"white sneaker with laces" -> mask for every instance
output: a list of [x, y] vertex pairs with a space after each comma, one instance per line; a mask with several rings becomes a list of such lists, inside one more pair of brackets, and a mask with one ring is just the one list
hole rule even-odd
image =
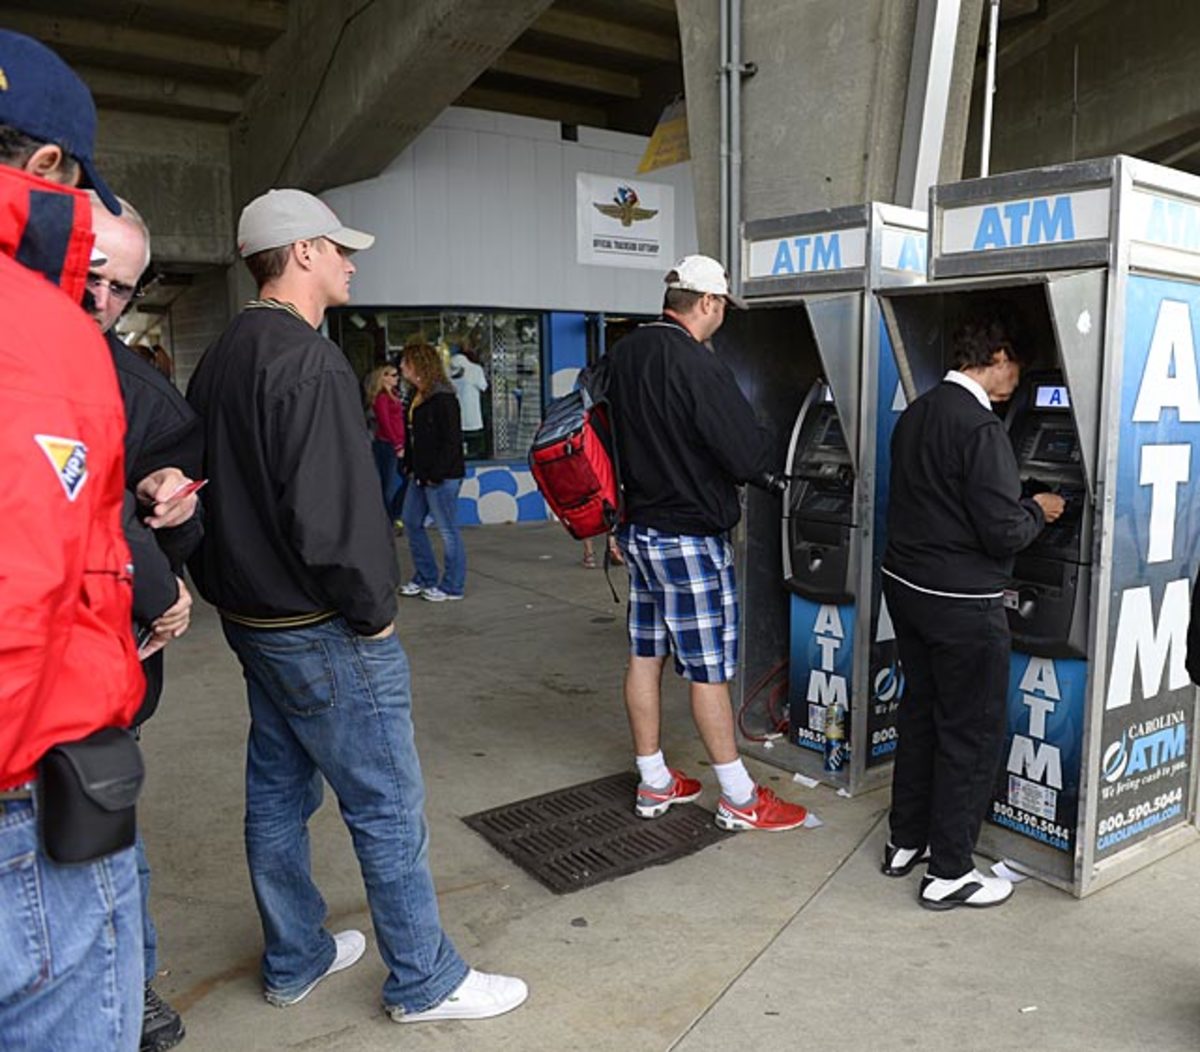
[[1008, 879], [985, 875], [975, 869], [961, 877], [954, 880], [927, 876], [922, 879], [919, 897], [920, 906], [933, 910], [947, 910], [962, 906], [976, 908], [986, 908], [1002, 904], [1010, 898], [1015, 887]]
[[485, 1019], [506, 1013], [520, 1006], [528, 997], [528, 985], [519, 978], [482, 972], [471, 969], [461, 984], [439, 1004], [420, 1012], [406, 1012], [402, 1006], [385, 1006], [385, 1010], [393, 1021], [403, 1023], [414, 1023], [430, 1021]]
[[360, 959], [365, 951], [366, 943], [364, 935], [357, 930], [349, 929], [335, 935], [336, 953], [334, 960], [324, 973], [297, 994], [289, 996], [280, 995], [268, 990], [264, 991], [264, 998], [271, 1004], [277, 1007], [286, 1007], [296, 1004], [305, 998], [324, 978], [350, 967]]
[[435, 586], [423, 589], [421, 594], [423, 599], [433, 602], [444, 602], [449, 598], [447, 594], [438, 587]]
[[425, 588], [414, 581], [409, 581], [398, 588], [398, 594], [409, 597], [415, 597], [423, 594]]

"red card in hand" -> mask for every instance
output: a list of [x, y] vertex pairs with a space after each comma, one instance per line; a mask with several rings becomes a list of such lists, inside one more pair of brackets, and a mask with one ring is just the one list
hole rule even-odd
[[185, 483], [174, 491], [159, 503], [169, 504], [174, 503], [187, 497], [197, 492], [207, 484], [207, 479], [191, 480]]

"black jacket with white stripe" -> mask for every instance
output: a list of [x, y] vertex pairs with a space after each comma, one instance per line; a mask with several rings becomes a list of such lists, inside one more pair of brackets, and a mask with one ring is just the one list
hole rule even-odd
[[1014, 556], [1034, 540], [1046, 522], [1035, 501], [1022, 498], [1020, 477], [1013, 447], [1000, 419], [959, 384], [943, 382], [913, 402], [899, 419], [892, 438], [887, 547], [883, 559], [884, 570], [906, 583], [928, 590], [966, 595], [993, 595], [1003, 590], [1011, 577]]

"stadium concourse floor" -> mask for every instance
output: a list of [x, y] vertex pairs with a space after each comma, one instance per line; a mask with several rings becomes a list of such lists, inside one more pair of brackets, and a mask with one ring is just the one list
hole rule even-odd
[[[246, 873], [241, 835], [246, 711], [241, 677], [211, 608], [200, 606], [189, 634], [170, 649], [165, 700], [143, 737], [150, 774], [140, 814], [154, 872], [153, 905], [160, 932], [160, 991], [185, 1013], [190, 1052], [261, 1050], [509, 1050], [513, 1052], [887, 1049], [1183, 1050], [1200, 1048], [1200, 848], [1193, 846], [1083, 901], [1028, 880], [1000, 910], [930, 913], [915, 904], [918, 876], [889, 881], [876, 872], [885, 833], [886, 790], [847, 800], [825, 788], [805, 789], [783, 771], [751, 760], [752, 773], [821, 816], [824, 827], [783, 834], [743, 833], [689, 857], [566, 896], [553, 895], [506, 860], [459, 820], [466, 814], [624, 770], [632, 763], [620, 692], [624, 659], [623, 608], [613, 605], [601, 571], [581, 568], [579, 547], [555, 524], [487, 527], [466, 531], [470, 562], [466, 602], [438, 604], [403, 598], [397, 626], [414, 668], [415, 723], [428, 791], [432, 862], [444, 923], [471, 964], [524, 976], [533, 991], [526, 1007], [495, 1021], [398, 1026], [380, 1013], [379, 992], [384, 978], [351, 845], [331, 795], [312, 823], [314, 869], [329, 905], [331, 928], [355, 926], [368, 933], [368, 951], [359, 965], [324, 982], [302, 1003], [284, 1010], [265, 1004], [257, 975], [260, 931]], [[705, 778], [704, 806], [715, 806], [714, 783], [691, 727], [684, 690], [668, 677], [664, 741], [669, 761]], [[411, 568], [402, 540], [397, 549], [405, 572]]]

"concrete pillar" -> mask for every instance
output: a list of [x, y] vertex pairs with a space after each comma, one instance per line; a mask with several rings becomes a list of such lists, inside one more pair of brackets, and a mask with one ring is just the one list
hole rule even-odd
[[[807, 0], [803, 3], [757, 0], [742, 3], [742, 60], [756, 64], [758, 73], [742, 82], [742, 218], [750, 220], [877, 200], [894, 202], [917, 0]], [[699, 239], [703, 251], [716, 253], [719, 242], [719, 0], [678, 0]], [[958, 177], [967, 125], [970, 79], [984, 0], [963, 0], [954, 60], [954, 77], [939, 179]]]
[[230, 158], [228, 132], [224, 126], [205, 122], [123, 112], [101, 111], [97, 165], [112, 188], [134, 205], [147, 221], [152, 237], [154, 262], [176, 266], [226, 264], [231, 258], [234, 224], [230, 201]]
[[229, 305], [229, 294], [226, 271], [212, 270], [197, 275], [189, 289], [174, 300], [169, 309], [169, 347], [175, 362], [175, 381], [180, 390], [186, 390], [187, 384], [200, 358], [209, 345], [220, 335], [232, 316]]

